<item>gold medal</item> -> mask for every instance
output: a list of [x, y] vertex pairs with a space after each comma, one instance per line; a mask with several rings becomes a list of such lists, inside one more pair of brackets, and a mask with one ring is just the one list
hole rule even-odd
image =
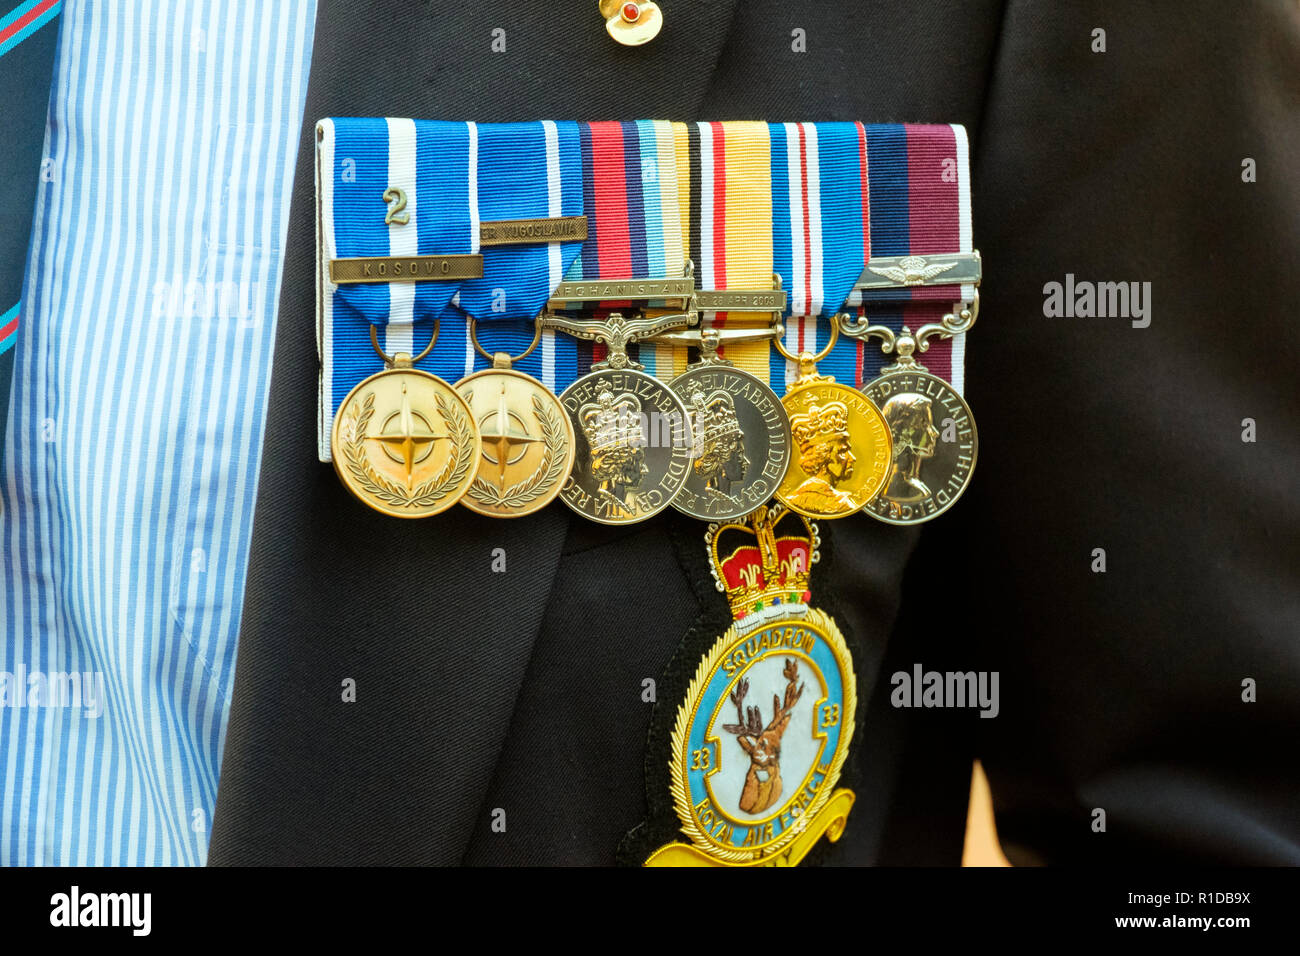
[[413, 363], [429, 353], [437, 336], [437, 325], [428, 347], [415, 359], [403, 352], [390, 358], [380, 350], [373, 325], [370, 340], [389, 367], [357, 384], [340, 405], [333, 424], [331, 444], [334, 467], [344, 485], [362, 502], [384, 514], [405, 518], [427, 517], [449, 508], [465, 493], [474, 477], [480, 453], [480, 437], [469, 407], [451, 386], [436, 376], [413, 367]]
[[915, 358], [914, 352], [926, 349], [929, 336], [958, 334], [971, 328], [978, 313], [978, 293], [968, 308], [944, 317], [943, 323], [924, 325], [914, 336], [906, 326], [897, 334], [885, 326], [868, 326], [864, 321], [844, 322], [844, 334], [865, 339], [878, 336], [884, 343], [883, 350], [896, 356], [895, 362], [883, 368], [880, 376], [863, 387], [863, 392], [881, 409], [891, 433], [892, 449], [889, 473], [880, 494], [866, 504], [863, 510], [880, 521], [901, 526], [926, 522], [947, 510], [962, 495], [971, 480], [978, 453], [978, 435], [973, 415], [964, 399], [951, 384], [927, 371]]
[[573, 468], [575, 449], [573, 425], [561, 404], [542, 382], [511, 368], [511, 364], [531, 354], [540, 340], [541, 324], [528, 350], [514, 359], [503, 353], [489, 355], [478, 343], [474, 321], [470, 323], [470, 336], [477, 351], [493, 360], [493, 367], [467, 376], [455, 388], [469, 406], [481, 436], [482, 448], [477, 472], [461, 503], [475, 512], [493, 517], [510, 518], [530, 514], [546, 506], [558, 496]]
[[779, 337], [773, 340], [781, 354], [799, 363], [799, 376], [782, 400], [789, 415], [794, 454], [785, 478], [776, 492], [776, 498], [792, 510], [812, 518], [838, 518], [858, 511], [879, 492], [887, 479], [892, 453], [891, 435], [882, 413], [861, 391], [816, 373], [816, 362], [829, 353], [838, 336], [838, 322], [833, 319], [831, 339], [818, 355], [805, 352], [796, 357], [785, 350]]

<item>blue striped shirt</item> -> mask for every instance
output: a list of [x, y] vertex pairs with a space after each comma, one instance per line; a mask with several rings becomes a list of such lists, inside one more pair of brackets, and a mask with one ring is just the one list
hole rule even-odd
[[68, 0], [64, 8], [21, 318], [0, 503], [0, 861], [9, 864], [200, 864], [205, 860], [232, 681], [267, 398], [283, 249], [315, 21], [315, 0], [117, 0], [93, 3]]

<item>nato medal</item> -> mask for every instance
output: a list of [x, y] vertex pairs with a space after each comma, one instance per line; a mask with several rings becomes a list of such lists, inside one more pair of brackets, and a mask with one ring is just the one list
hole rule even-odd
[[786, 473], [790, 459], [789, 419], [779, 397], [761, 380], [718, 356], [719, 330], [709, 328], [700, 333], [701, 359], [670, 382], [670, 386], [687, 405], [694, 444], [691, 467], [684, 485], [672, 503], [673, 507], [692, 517], [708, 520], [725, 520], [742, 517], [771, 499]]
[[816, 526], [779, 505], [762, 506], [742, 521], [710, 524], [706, 537], [716, 586], [725, 593], [736, 620], [701, 659], [677, 712], [672, 732], [669, 786], [684, 842], [672, 842], [652, 852], [645, 865], [793, 866], [824, 836], [833, 843], [843, 833], [855, 795], [837, 786], [853, 735], [856, 707], [856, 684], [849, 647], [832, 616], [810, 606], [809, 579], [819, 543]]
[[[835, 518], [857, 512], [884, 486], [892, 454], [890, 431], [881, 412], [861, 391], [816, 373], [815, 361], [829, 353], [838, 335], [838, 320], [833, 320], [831, 340], [817, 357], [806, 352], [798, 355], [799, 375], [782, 400], [789, 415], [795, 455], [775, 498], [796, 512], [813, 518]], [[786, 358], [793, 358], [776, 338], [773, 343]]]
[[557, 497], [572, 468], [575, 454], [573, 426], [559, 401], [542, 382], [511, 367], [512, 363], [530, 354], [540, 342], [543, 326], [539, 318], [531, 346], [515, 359], [505, 353], [488, 354], [479, 343], [474, 319], [469, 322], [469, 334], [476, 351], [492, 360], [493, 367], [472, 374], [459, 381], [455, 388], [471, 409], [481, 435], [482, 450], [477, 472], [461, 503], [477, 513], [502, 518], [518, 517], [538, 511]]
[[883, 369], [880, 376], [863, 387], [864, 393], [881, 409], [892, 436], [892, 458], [888, 478], [879, 495], [866, 504], [863, 510], [880, 521], [903, 526], [927, 521], [946, 511], [964, 493], [973, 473], [978, 451], [978, 434], [971, 410], [960, 394], [946, 381], [928, 372], [913, 356], [915, 341], [905, 327], [894, 345], [899, 360]]
[[411, 355], [400, 353], [386, 360], [390, 367], [363, 380], [343, 399], [335, 418], [331, 435], [333, 464], [344, 485], [361, 501], [380, 512], [396, 517], [419, 518], [436, 514], [456, 503], [472, 483], [480, 453], [480, 437], [469, 407], [451, 386], [436, 376], [413, 367]]

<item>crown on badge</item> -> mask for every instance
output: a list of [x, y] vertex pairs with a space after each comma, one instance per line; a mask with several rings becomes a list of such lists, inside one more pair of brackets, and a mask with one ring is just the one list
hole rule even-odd
[[583, 405], [579, 410], [579, 421], [593, 453], [636, 447], [642, 443], [643, 437], [640, 400], [630, 392], [617, 395], [607, 389], [601, 391], [594, 402]]
[[706, 535], [716, 588], [726, 595], [736, 620], [763, 609], [786, 604], [805, 604], [810, 600], [809, 583], [811, 567], [819, 558], [819, 535], [815, 525], [806, 518], [777, 504], [762, 506], [740, 521], [710, 524]]
[[811, 405], [806, 412], [791, 416], [791, 433], [795, 442], [802, 446], [815, 444], [830, 437], [844, 435], [848, 429], [848, 409], [845, 403], [838, 401], [830, 401], [820, 405]]
[[700, 443], [706, 446], [721, 442], [726, 439], [743, 435], [735, 411], [734, 399], [725, 391], [720, 389], [707, 396], [701, 391], [696, 391], [691, 397], [691, 413], [695, 436]]

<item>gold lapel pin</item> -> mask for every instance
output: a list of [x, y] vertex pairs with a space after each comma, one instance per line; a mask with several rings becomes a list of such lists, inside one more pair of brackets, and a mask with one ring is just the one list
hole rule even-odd
[[637, 2], [630, 0], [599, 0], [598, 4], [601, 14], [606, 18], [606, 30], [614, 40], [623, 45], [638, 46], [653, 40], [660, 32], [663, 22], [663, 16], [657, 4], [648, 0]]

